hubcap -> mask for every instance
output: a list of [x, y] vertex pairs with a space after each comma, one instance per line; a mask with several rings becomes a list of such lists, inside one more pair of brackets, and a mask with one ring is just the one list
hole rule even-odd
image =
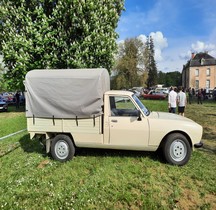
[[177, 162], [181, 161], [186, 157], [187, 153], [187, 148], [185, 142], [180, 139], [176, 139], [178, 140], [173, 141], [170, 147], [170, 154], [173, 160], [177, 161]]
[[69, 153], [69, 147], [67, 143], [68, 142], [63, 141], [65, 140], [61, 140], [57, 142], [55, 146], [55, 152], [56, 156], [60, 159], [64, 159], [67, 158], [67, 157]]

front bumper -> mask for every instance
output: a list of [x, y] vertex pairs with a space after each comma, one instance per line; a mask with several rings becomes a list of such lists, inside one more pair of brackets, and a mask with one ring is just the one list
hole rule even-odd
[[194, 146], [195, 148], [199, 148], [203, 146], [203, 142], [201, 142], [194, 144]]
[[0, 106], [0, 110], [7, 111], [8, 107], [6, 106]]

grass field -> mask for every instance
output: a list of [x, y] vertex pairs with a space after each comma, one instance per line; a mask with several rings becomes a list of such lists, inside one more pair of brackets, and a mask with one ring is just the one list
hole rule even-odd
[[16, 110], [14, 106], [9, 106], [8, 111], [9, 112], [0, 112], [0, 137], [2, 137], [15, 132], [23, 129], [26, 128], [26, 120], [24, 116], [24, 106], [20, 107], [20, 109]]
[[[178, 167], [165, 164], [158, 154], [149, 152], [139, 152], [112, 150], [80, 149], [74, 159], [65, 163], [56, 162], [46, 155], [41, 145], [36, 141], [29, 139], [29, 135], [25, 132], [0, 141], [0, 209], [148, 209], [205, 209], [216, 210], [216, 204], [216, 116], [216, 103], [211, 102], [201, 105], [193, 104], [186, 107], [186, 116], [194, 120], [202, 125], [204, 129], [203, 139], [204, 147], [193, 152], [191, 159], [188, 164], [182, 167]], [[8, 113], [0, 113], [0, 137], [22, 129], [26, 127], [24, 112], [15, 111], [11, 106]], [[167, 111], [167, 101], [144, 101], [145, 105], [151, 110], [162, 111]]]

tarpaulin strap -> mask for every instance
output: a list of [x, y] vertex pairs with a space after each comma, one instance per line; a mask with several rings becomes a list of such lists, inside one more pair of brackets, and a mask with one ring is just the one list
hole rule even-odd
[[95, 114], [93, 117], [93, 124], [95, 128]]
[[35, 116], [33, 114], [33, 125], [35, 125]]
[[102, 128], [101, 131], [103, 135], [104, 129], [104, 114], [101, 115], [102, 124]]
[[78, 117], [76, 115], [76, 124], [78, 127]]
[[53, 114], [53, 124], [55, 127], [55, 119]]

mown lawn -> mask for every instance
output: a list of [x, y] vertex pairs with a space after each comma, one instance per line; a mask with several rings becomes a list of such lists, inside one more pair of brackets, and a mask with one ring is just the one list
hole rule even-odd
[[26, 109], [22, 106], [18, 109], [16, 110], [15, 106], [10, 105], [8, 108], [8, 112], [0, 112], [0, 138], [9, 134], [12, 133], [16, 132], [25, 128], [26, 128], [26, 120], [24, 116], [24, 109]]
[[[83, 149], [79, 150], [73, 160], [65, 163], [56, 162], [46, 155], [41, 145], [36, 141], [30, 140], [27, 131], [4, 140], [0, 141], [0, 209], [148, 209], [216, 209], [216, 178], [215, 174], [216, 168], [216, 126], [216, 103], [205, 103], [201, 106], [196, 104], [188, 105], [186, 109], [186, 116], [203, 125], [204, 129], [203, 140], [205, 144], [204, 148], [195, 150], [188, 164], [182, 167], [178, 167], [165, 164], [158, 153], [109, 150]], [[24, 113], [11, 111], [7, 113], [0, 113], [0, 137], [24, 128], [26, 126]], [[167, 111], [167, 101], [147, 101], [143, 101], [150, 110]], [[8, 123], [2, 123], [5, 119]]]

